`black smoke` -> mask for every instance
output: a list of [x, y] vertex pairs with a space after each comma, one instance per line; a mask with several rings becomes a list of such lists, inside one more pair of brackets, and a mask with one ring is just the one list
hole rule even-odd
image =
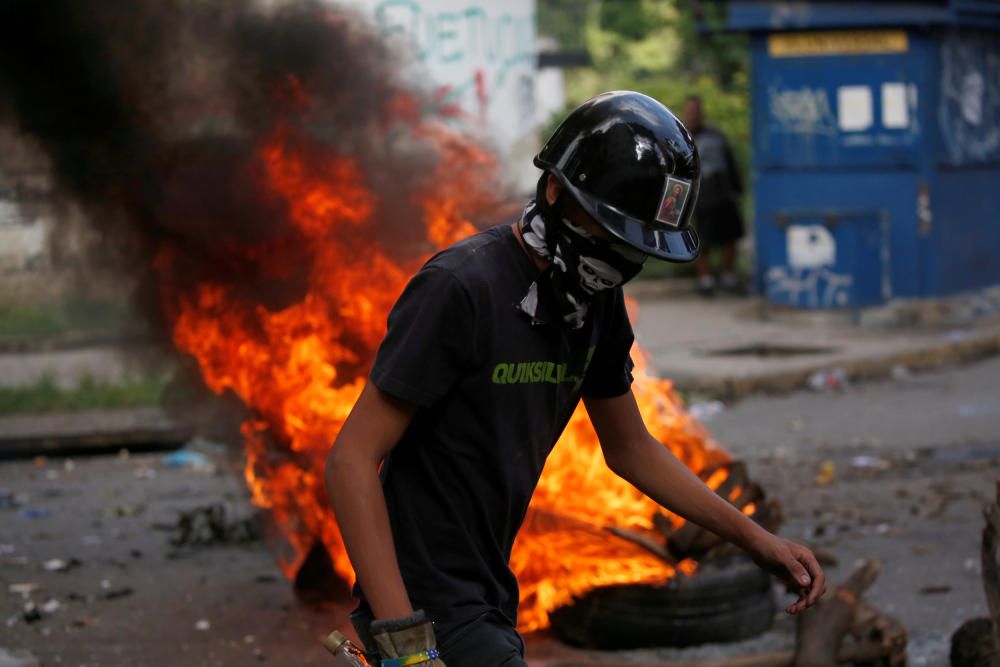
[[[260, 148], [279, 127], [293, 128], [301, 151], [333, 151], [356, 159], [375, 198], [374, 224], [351, 232], [377, 238], [380, 244], [403, 254], [420, 245], [424, 233], [412, 200], [440, 156], [387, 129], [397, 123], [392, 106], [405, 94], [414, 108], [434, 112], [426, 97], [409, 90], [398, 78], [401, 62], [359, 17], [327, 3], [304, 1], [260, 4], [247, 0], [130, 0], [126, 2], [95, 2], [91, 0], [4, 0], [0, 10], [0, 121], [27, 136], [49, 159], [57, 196], [79, 205], [103, 242], [95, 249], [92, 265], [135, 280], [146, 312], [162, 317], [151, 272], [157, 253], [169, 244], [178, 263], [171, 276], [180, 289], [206, 281], [234, 286], [267, 307], [276, 308], [301, 295], [311, 258], [301, 236], [288, 222], [287, 203], [266, 187]], [[302, 269], [273, 271], [275, 265]]]

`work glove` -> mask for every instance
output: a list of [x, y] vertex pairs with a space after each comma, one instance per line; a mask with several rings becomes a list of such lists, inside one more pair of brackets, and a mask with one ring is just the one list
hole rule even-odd
[[432, 625], [423, 611], [417, 611], [410, 616], [394, 619], [376, 620], [371, 623], [370, 633], [382, 657], [381, 667], [446, 667], [440, 658]]

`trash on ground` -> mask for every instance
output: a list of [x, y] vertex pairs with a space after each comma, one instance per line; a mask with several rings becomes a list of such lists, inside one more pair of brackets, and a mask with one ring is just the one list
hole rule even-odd
[[20, 518], [29, 519], [43, 519], [51, 516], [51, 511], [43, 508], [25, 508], [18, 511], [16, 515]]
[[21, 619], [26, 623], [30, 624], [42, 620], [43, 617], [41, 612], [37, 606], [33, 601], [29, 601], [24, 604], [21, 615]]
[[195, 630], [202, 631], [207, 631], [211, 629], [211, 624], [209, 620], [205, 619], [199, 619], [194, 625]]
[[690, 405], [688, 409], [690, 414], [696, 419], [703, 422], [708, 421], [725, 411], [726, 407], [723, 402], [716, 400], [699, 402]]
[[870, 456], [855, 456], [850, 461], [851, 467], [855, 468], [884, 471], [891, 468], [891, 463], [887, 460], [880, 457]]
[[19, 583], [9, 584], [8, 589], [10, 593], [26, 596], [41, 589], [41, 585], [36, 582], [23, 582]]
[[198, 452], [185, 449], [180, 449], [165, 456], [162, 461], [166, 467], [183, 468], [188, 468], [198, 472], [214, 472], [215, 466], [205, 455]]
[[138, 479], [154, 479], [156, 476], [156, 470], [144, 463], [143, 463], [136, 466], [133, 474]]
[[101, 598], [105, 600], [113, 600], [131, 596], [134, 592], [133, 588], [126, 586], [122, 587], [114, 588], [108, 588], [102, 593]]
[[61, 603], [56, 599], [50, 598], [39, 607], [40, 611], [44, 614], [49, 615], [54, 613], [61, 608]]
[[821, 464], [818, 472], [815, 477], [815, 483], [819, 486], [827, 486], [833, 481], [836, 471], [835, 463], [831, 460], [826, 460]]
[[0, 647], [0, 667], [41, 667], [41, 663], [35, 656], [28, 651], [24, 650], [12, 650]]
[[134, 505], [125, 504], [105, 509], [105, 514], [110, 517], [117, 518], [126, 518], [138, 515], [144, 512], [147, 506], [143, 505]]
[[923, 595], [942, 594], [951, 592], [952, 588], [951, 585], [929, 585], [921, 587], [918, 592]]
[[0, 489], [0, 510], [12, 510], [19, 509], [22, 504], [22, 496], [7, 489]]
[[259, 537], [258, 527], [253, 517], [232, 518], [225, 504], [217, 503], [182, 512], [173, 526], [162, 526], [173, 532], [169, 542], [174, 546], [203, 546], [246, 543], [256, 541]]
[[64, 572], [79, 566], [83, 563], [76, 558], [64, 559], [54, 558], [44, 562], [42, 566], [44, 570], [54, 572]]
[[849, 388], [849, 381], [847, 373], [844, 369], [839, 367], [833, 369], [818, 371], [812, 374], [807, 381], [807, 386], [816, 391], [839, 390], [845, 390]]

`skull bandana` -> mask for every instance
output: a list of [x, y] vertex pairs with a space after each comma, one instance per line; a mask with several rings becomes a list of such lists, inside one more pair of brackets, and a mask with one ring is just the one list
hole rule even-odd
[[544, 323], [575, 329], [582, 327], [592, 299], [598, 292], [616, 287], [633, 278], [642, 267], [647, 256], [627, 245], [598, 239], [565, 217], [554, 223], [545, 218], [535, 201], [530, 201], [521, 217], [520, 228], [525, 243], [542, 258], [550, 260], [551, 264], [530, 287], [517, 308], [530, 317], [535, 324]]

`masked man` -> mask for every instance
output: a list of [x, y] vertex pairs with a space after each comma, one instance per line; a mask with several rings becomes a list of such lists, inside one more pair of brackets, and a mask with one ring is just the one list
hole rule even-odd
[[[543, 171], [536, 194], [517, 223], [484, 231], [437, 254], [412, 279], [394, 307], [369, 380], [332, 449], [327, 468], [328, 489], [358, 581], [361, 604], [353, 619], [363, 641], [382, 666], [524, 667], [522, 640], [515, 629], [519, 587], [508, 566], [512, 546], [547, 456], [582, 397], [610, 468], [664, 507], [744, 548], [761, 564], [793, 585], [800, 596], [786, 611], [798, 614], [824, 592], [824, 575], [809, 549], [768, 533], [709, 489], [646, 430], [630, 388], [632, 334], [620, 285], [637, 275], [647, 257], [686, 263], [696, 258], [700, 244], [689, 224], [699, 182], [699, 157], [689, 133], [670, 111], [651, 98], [629, 91], [598, 95], [571, 113], [534, 160]], [[688, 186], [683, 211], [667, 211], [668, 181]]]

